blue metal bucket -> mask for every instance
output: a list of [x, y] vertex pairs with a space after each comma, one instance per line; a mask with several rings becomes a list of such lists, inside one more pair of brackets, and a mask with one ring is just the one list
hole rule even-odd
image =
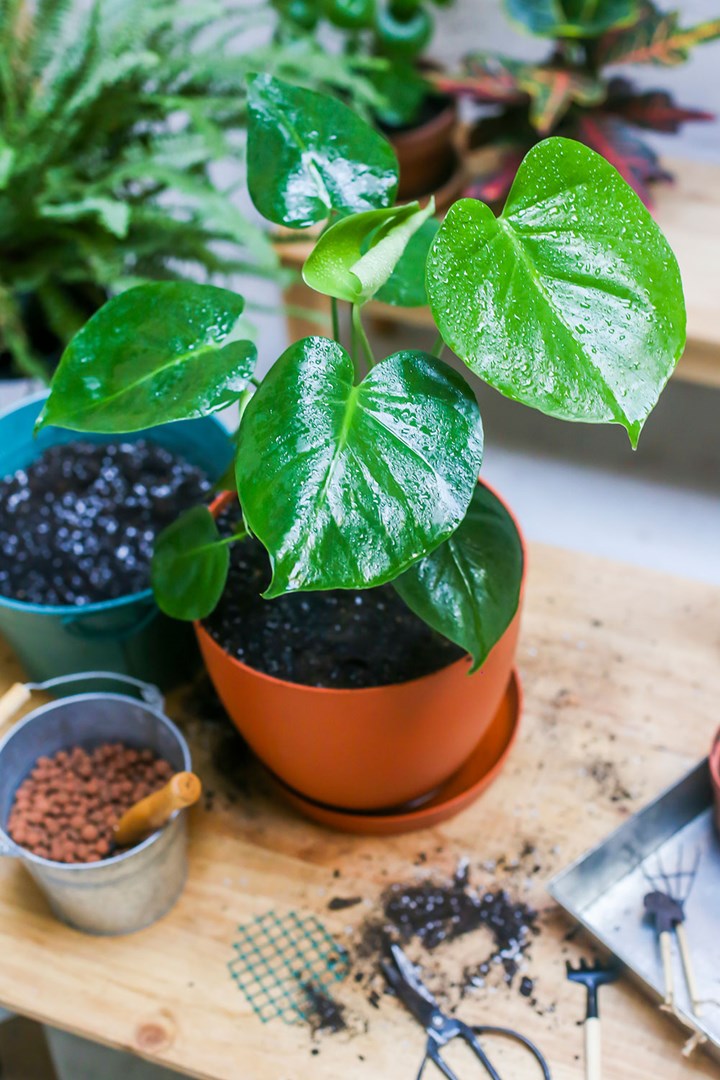
[[[30, 678], [37, 681], [91, 669], [124, 673], [167, 689], [185, 679], [196, 655], [191, 627], [166, 618], [158, 609], [150, 589], [135, 594], [82, 607], [39, 605], [0, 597], [0, 632], [14, 649]], [[34, 438], [33, 427], [47, 395], [43, 393], [26, 400], [0, 414], [0, 477], [27, 466], [50, 446], [78, 439], [101, 443], [149, 438], [205, 470], [213, 481], [220, 477], [232, 459], [233, 445], [223, 425], [213, 417], [158, 426], [127, 435], [91, 435], [53, 427], [45, 428]]]

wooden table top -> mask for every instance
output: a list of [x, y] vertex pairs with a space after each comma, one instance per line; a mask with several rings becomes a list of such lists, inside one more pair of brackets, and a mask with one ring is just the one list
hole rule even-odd
[[[190, 875], [183, 897], [168, 916], [152, 928], [122, 939], [95, 939], [57, 924], [40, 893], [16, 861], [0, 859], [0, 1003], [18, 1012], [208, 1080], [399, 1080], [416, 1075], [424, 1034], [397, 1002], [385, 996], [373, 1008], [366, 985], [350, 978], [338, 985], [337, 998], [348, 1008], [350, 1030], [313, 1036], [308, 1027], [259, 1022], [228, 973], [238, 924], [265, 910], [314, 912], [337, 939], [352, 948], [360, 922], [371, 915], [386, 884], [452, 874], [460, 858], [470, 859], [471, 881], [491, 887], [499, 883], [540, 910], [541, 931], [533, 943], [525, 974], [535, 981], [531, 1000], [520, 996], [517, 985], [474, 990], [460, 1003], [459, 1014], [469, 1021], [513, 1025], [537, 1042], [550, 1061], [554, 1080], [576, 1080], [581, 1074], [583, 993], [564, 978], [564, 961], [577, 959], [587, 946], [543, 890], [547, 879], [690, 767], [707, 750], [717, 723], [720, 691], [720, 589], [548, 547], [531, 546], [529, 585], [519, 660], [526, 698], [521, 734], [503, 774], [472, 808], [438, 828], [397, 838], [371, 839], [333, 833], [303, 821], [277, 801], [256, 766], [243, 756], [225, 721], [217, 716], [200, 721], [187, 699], [170, 709], [184, 725], [194, 747], [196, 764], [212, 797], [192, 813]], [[717, 1066], [700, 1051], [689, 1063], [679, 1055], [684, 1035], [625, 979], [601, 993], [605, 1074], [615, 1080], [686, 1080], [717, 1076]], [[433, 965], [446, 973], [478, 951], [470, 935], [433, 953]], [[496, 1062], [512, 1080], [535, 1080], [534, 1066], [516, 1067], [509, 1055]], [[328, 910], [328, 902], [337, 897], [362, 896], [364, 902], [342, 911]], [[18, 677], [10, 657], [0, 664], [1, 684]]]

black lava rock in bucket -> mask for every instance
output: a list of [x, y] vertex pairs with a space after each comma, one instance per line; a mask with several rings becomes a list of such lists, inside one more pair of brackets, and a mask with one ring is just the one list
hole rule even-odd
[[0, 480], [0, 595], [20, 601], [46, 605], [83, 605], [112, 600], [141, 591], [149, 586], [150, 563], [156, 535], [186, 509], [204, 499], [211, 487], [208, 476], [199, 468], [161, 446], [145, 439], [98, 444], [79, 440], [51, 447], [30, 465]]

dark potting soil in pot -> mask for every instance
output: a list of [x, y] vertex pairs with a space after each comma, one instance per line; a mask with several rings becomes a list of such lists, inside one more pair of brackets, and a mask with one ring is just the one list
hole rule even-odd
[[[210, 634], [230, 654], [256, 670], [295, 683], [319, 687], [352, 689], [404, 682], [441, 669], [464, 655], [463, 650], [432, 630], [407, 608], [390, 584], [363, 591], [348, 590], [290, 594], [266, 601], [260, 595], [271, 579], [267, 552], [257, 540], [249, 539], [231, 546], [229, 582], [217, 608], [203, 623]], [[217, 524], [222, 535], [227, 536], [237, 529], [238, 509], [234, 507], [220, 515]]]
[[202, 500], [211, 485], [204, 471], [153, 442], [142, 440], [101, 444], [77, 441], [51, 447], [30, 465], [0, 480], [0, 595], [26, 602], [53, 605], [80, 605], [111, 600], [141, 591], [149, 586], [150, 563], [156, 535], [186, 509]]

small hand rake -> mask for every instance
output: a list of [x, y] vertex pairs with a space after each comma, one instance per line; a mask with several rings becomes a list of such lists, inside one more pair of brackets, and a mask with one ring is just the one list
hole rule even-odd
[[577, 967], [573, 967], [570, 962], [566, 962], [567, 979], [585, 986], [587, 993], [587, 1007], [584, 1025], [585, 1055], [585, 1070], [586, 1080], [601, 1080], [601, 1050], [600, 1023], [598, 1005], [598, 991], [600, 986], [613, 982], [618, 978], [619, 972], [617, 968], [596, 963], [592, 967], [582, 958]]
[[675, 996], [671, 936], [675, 932], [693, 1014], [700, 1015], [702, 1002], [699, 996], [684, 925], [685, 917], [684, 907], [689, 897], [696, 877], [700, 859], [700, 850], [696, 849], [694, 858], [688, 868], [684, 868], [683, 849], [679, 846], [676, 870], [667, 872], [660, 856], [656, 855], [656, 870], [652, 875], [643, 865], [642, 872], [653, 890], [644, 896], [644, 906], [647, 913], [654, 921], [658, 933], [663, 968], [664, 990], [664, 1005], [668, 1009], [675, 1012]]

